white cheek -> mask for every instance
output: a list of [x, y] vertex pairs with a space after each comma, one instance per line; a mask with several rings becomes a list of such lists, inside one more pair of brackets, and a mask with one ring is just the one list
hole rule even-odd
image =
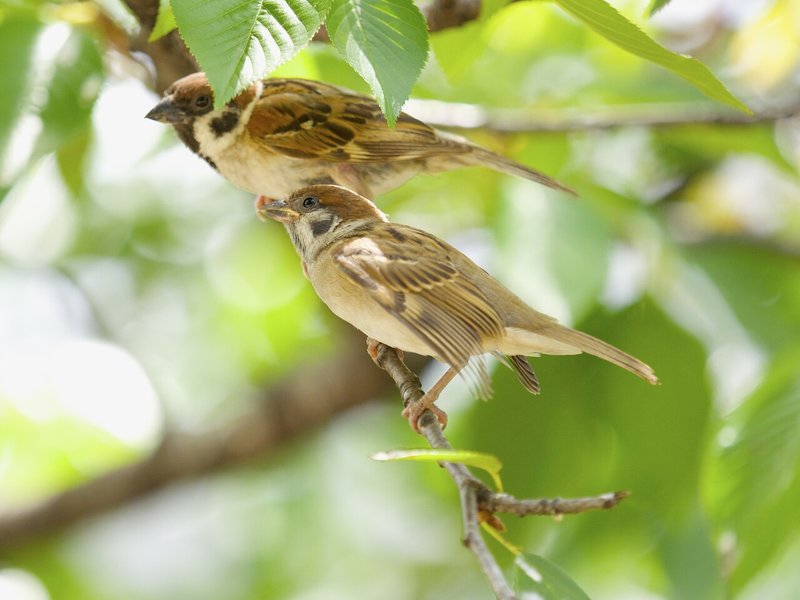
[[306, 249], [311, 249], [314, 244], [316, 239], [312, 231], [311, 227], [311, 223], [307, 220], [303, 220], [300, 224], [298, 228], [298, 234], [303, 244]]
[[196, 118], [194, 122], [194, 135], [199, 144], [201, 152], [207, 156], [218, 156], [234, 143], [244, 129], [246, 121], [241, 118], [235, 128], [229, 132], [219, 136], [214, 132], [211, 126], [211, 122], [216, 118], [220, 117], [220, 112], [212, 112]]
[[259, 80], [253, 99], [241, 113], [236, 128], [220, 136], [213, 131], [210, 123], [216, 118], [220, 118], [226, 110], [212, 111], [195, 119], [193, 129], [194, 135], [200, 146], [201, 152], [207, 156], [217, 157], [237, 141], [243, 132], [262, 93], [263, 85]]

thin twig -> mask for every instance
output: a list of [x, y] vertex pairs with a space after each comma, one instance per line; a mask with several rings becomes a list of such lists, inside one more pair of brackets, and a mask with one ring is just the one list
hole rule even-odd
[[499, 493], [493, 493], [482, 501], [482, 507], [491, 512], [500, 512], [512, 514], [519, 516], [540, 515], [558, 516], [565, 514], [577, 514], [594, 510], [606, 510], [614, 507], [630, 495], [626, 490], [587, 497], [566, 499], [557, 498], [549, 499], [517, 499], [511, 495]]
[[563, 132], [601, 130], [628, 126], [673, 127], [705, 124], [735, 126], [769, 123], [794, 117], [800, 114], [800, 103], [794, 102], [783, 106], [763, 108], [750, 115], [709, 104], [654, 104], [608, 107], [603, 109], [583, 110], [532, 111], [525, 109], [491, 109], [472, 104], [413, 99], [408, 101], [404, 108], [406, 112], [431, 125], [459, 129], [483, 129], [504, 133], [529, 132]]
[[[443, 466], [454, 480], [460, 495], [462, 512], [464, 544], [476, 557], [496, 597], [501, 600], [513, 600], [517, 598], [506, 580], [497, 562], [480, 534], [481, 513], [503, 512], [520, 516], [576, 514], [593, 510], [601, 510], [613, 508], [627, 496], [628, 492], [617, 492], [582, 498], [566, 499], [517, 499], [510, 495], [491, 491], [487, 486], [473, 475], [467, 467], [459, 463], [442, 462]], [[382, 344], [378, 344], [375, 362], [388, 373], [400, 391], [406, 406], [420, 401], [424, 394], [418, 377], [406, 366], [396, 351]], [[432, 448], [452, 450], [452, 446], [444, 433], [436, 416], [427, 409], [418, 420], [418, 427]]]

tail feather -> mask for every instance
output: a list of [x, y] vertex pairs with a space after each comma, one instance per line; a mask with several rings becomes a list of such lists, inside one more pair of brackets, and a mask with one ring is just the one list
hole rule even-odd
[[574, 190], [543, 173], [503, 156], [481, 147], [475, 146], [472, 154], [482, 164], [502, 172], [531, 180], [551, 188], [562, 191], [574, 196], [578, 196]]
[[609, 344], [588, 334], [562, 326], [558, 326], [539, 333], [573, 346], [583, 351], [613, 363], [633, 373], [653, 385], [660, 383], [652, 368], [644, 362]]
[[509, 361], [519, 380], [525, 388], [533, 394], [539, 394], [540, 390], [540, 385], [537, 377], [533, 369], [528, 361], [527, 357], [520, 355], [508, 356]]

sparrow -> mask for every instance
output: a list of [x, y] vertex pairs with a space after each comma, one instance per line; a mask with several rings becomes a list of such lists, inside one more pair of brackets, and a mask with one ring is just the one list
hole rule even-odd
[[389, 128], [376, 102], [369, 97], [321, 82], [301, 79], [268, 79], [256, 81], [218, 111], [213, 108], [213, 92], [204, 73], [198, 72], [176, 80], [166, 91], [164, 97], [145, 117], [172, 125], [182, 142], [236, 186], [252, 193], [275, 199], [287, 197], [298, 188], [315, 183], [336, 183], [371, 198], [395, 188], [419, 173], [434, 173], [466, 166], [483, 166], [529, 179], [572, 194], [572, 190], [542, 173], [476, 145], [463, 138], [437, 130], [404, 113], [399, 114], [395, 128]]
[[[537, 395], [541, 388], [527, 357], [543, 354], [568, 355], [587, 352], [629, 370], [651, 384], [659, 383], [651, 366], [593, 336], [559, 324], [556, 319], [535, 310], [453, 246], [431, 234], [410, 226], [392, 223], [369, 199], [337, 185], [314, 185], [298, 190], [285, 201], [262, 202], [256, 207], [259, 217], [283, 222], [302, 261], [304, 271], [321, 300], [337, 315], [373, 339], [390, 347], [432, 357], [448, 365], [448, 370], [425, 394], [420, 402], [406, 407], [403, 413], [417, 432], [417, 418], [430, 408], [444, 425], [447, 417], [434, 403], [445, 386], [474, 358], [488, 353], [507, 360], [524, 388]], [[481, 388], [489, 390], [487, 372], [478, 368]]]

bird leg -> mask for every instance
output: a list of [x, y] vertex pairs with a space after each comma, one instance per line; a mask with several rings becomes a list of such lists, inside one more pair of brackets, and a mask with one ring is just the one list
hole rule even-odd
[[[422, 413], [429, 410], [435, 414], [443, 429], [446, 425], [448, 418], [446, 413], [434, 404], [445, 387], [462, 369], [450, 367], [446, 373], [433, 385], [431, 389], [420, 398], [407, 403], [401, 415], [408, 419], [411, 428], [416, 432], [421, 433], [417, 423]], [[396, 354], [402, 362], [404, 354], [402, 350], [389, 347], [375, 339], [367, 337], [367, 352], [375, 363], [381, 369], [385, 368], [379, 355], [379, 350], [382, 345]]]
[[417, 401], [408, 404], [404, 409], [402, 413], [403, 417], [407, 418], [411, 427], [415, 432], [420, 433], [418, 422], [421, 415], [428, 409], [435, 414], [442, 428], [446, 427], [448, 418], [446, 413], [434, 404], [443, 390], [461, 370], [451, 366], [433, 386]]

